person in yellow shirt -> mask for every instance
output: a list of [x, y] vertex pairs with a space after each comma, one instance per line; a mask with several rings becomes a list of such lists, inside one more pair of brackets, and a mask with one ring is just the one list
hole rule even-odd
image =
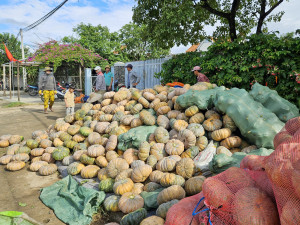
[[74, 90], [76, 88], [72, 85], [71, 84], [67, 92], [65, 93], [64, 98], [66, 106], [66, 115], [73, 115], [74, 113], [75, 102], [74, 99]]

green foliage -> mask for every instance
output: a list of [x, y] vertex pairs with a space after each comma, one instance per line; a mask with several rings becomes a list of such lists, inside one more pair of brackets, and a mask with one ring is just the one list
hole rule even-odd
[[120, 61], [126, 61], [127, 59], [121, 54], [114, 54], [114, 52], [120, 52], [121, 48], [121, 44], [119, 38], [119, 34], [116, 32], [110, 32], [108, 27], [99, 25], [95, 26], [88, 24], [84, 24], [82, 23], [73, 28], [73, 32], [78, 36], [78, 38], [70, 37], [64, 37], [62, 41], [65, 43], [73, 44], [77, 43], [90, 50], [99, 54], [109, 61], [109, 63]]
[[33, 61], [42, 62], [43, 66], [51, 64], [53, 65], [54, 71], [65, 62], [70, 63], [80, 63], [84, 67], [93, 67], [100, 64], [104, 65], [108, 62], [104, 59], [98, 54], [93, 53], [92, 51], [87, 49], [83, 47], [79, 44], [61, 44], [54, 40], [41, 45], [36, 51], [33, 56], [28, 59], [28, 61]]
[[78, 38], [70, 37], [64, 37], [62, 41], [65, 43], [79, 43], [84, 47], [94, 52], [96, 52], [107, 59], [109, 64], [112, 65], [116, 62], [121, 61], [125, 62], [128, 61], [135, 61], [161, 57], [168, 55], [170, 52], [169, 48], [165, 49], [160, 48], [154, 45], [149, 38], [149, 35], [146, 33], [145, 26], [138, 26], [134, 24], [130, 23], [125, 25], [121, 28], [119, 32], [110, 32], [108, 27], [99, 25], [93, 26], [90, 24], [85, 24], [81, 23], [76, 27], [73, 30]]
[[172, 47], [176, 45], [192, 43], [197, 43], [208, 35], [204, 30], [209, 26], [213, 26], [215, 29], [211, 35], [215, 38], [223, 37], [235, 39], [237, 35], [239, 37], [248, 35], [253, 28], [257, 27], [258, 33], [265, 29], [266, 22], [274, 21], [279, 22], [284, 12], [279, 12], [272, 14], [273, 10], [281, 4], [283, 0], [220, 0], [203, 0], [195, 1], [185, 0], [181, 1], [161, 0], [139, 0], [134, 8], [133, 21], [140, 25], [145, 24], [148, 35], [159, 45], [162, 46]]
[[223, 41], [219, 41], [213, 44], [205, 54], [197, 53], [190, 53], [177, 55], [170, 60], [164, 63], [162, 72], [158, 73], [157, 76], [162, 78], [164, 83], [176, 80], [186, 83], [196, 83], [196, 78], [191, 71], [192, 67], [197, 65], [201, 66], [203, 73], [207, 75], [211, 82], [228, 87], [235, 87], [242, 88], [249, 90], [255, 81], [277, 91], [279, 95], [292, 102], [298, 104], [300, 92], [300, 86], [297, 82], [300, 82], [300, 38], [288, 36], [279, 37], [274, 34], [268, 35], [254, 35], [250, 36], [245, 39], [239, 39], [233, 42]]
[[149, 38], [144, 25], [140, 26], [137, 25], [132, 23], [130, 23], [123, 26], [120, 31], [120, 39], [124, 46], [124, 49], [122, 49], [122, 54], [127, 56], [127, 58], [131, 61], [147, 60], [147, 59], [164, 57], [165, 56], [170, 54], [170, 50], [168, 49], [163, 49], [158, 47], [153, 44]]

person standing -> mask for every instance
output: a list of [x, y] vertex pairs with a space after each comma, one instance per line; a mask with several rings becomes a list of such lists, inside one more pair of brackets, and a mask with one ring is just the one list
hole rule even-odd
[[130, 88], [128, 87], [132, 88], [136, 88], [136, 87], [139, 83], [141, 78], [137, 73], [132, 70], [133, 68], [134, 67], [130, 64], [129, 63], [126, 67], [128, 72], [127, 87]]
[[49, 108], [53, 113], [53, 109], [52, 109], [54, 102], [55, 98], [55, 94], [57, 94], [56, 81], [54, 76], [50, 67], [45, 67], [44, 72], [44, 74], [40, 77], [39, 84], [39, 92], [40, 96], [42, 93], [44, 96], [44, 112], [45, 114], [49, 113], [47, 112], [49, 100], [50, 100]]
[[112, 86], [114, 78], [114, 76], [112, 72], [110, 71], [110, 67], [108, 64], [105, 68], [105, 72], [104, 75], [105, 79], [106, 91], [110, 91], [112, 90]]
[[66, 108], [66, 113], [67, 117], [69, 115], [73, 115], [74, 113], [75, 102], [74, 101], [74, 91], [75, 87], [72, 85], [71, 84], [68, 90], [65, 94], [64, 97]]
[[96, 81], [96, 85], [95, 92], [100, 94], [104, 94], [106, 91], [105, 79], [100, 66], [96, 66], [94, 70], [96, 71], [97, 75]]
[[199, 66], [195, 66], [192, 71], [193, 73], [194, 71], [194, 75], [197, 76], [197, 82], [206, 82], [210, 83], [210, 80], [206, 77], [208, 76], [206, 76], [202, 73], [201, 72], [201, 68]]

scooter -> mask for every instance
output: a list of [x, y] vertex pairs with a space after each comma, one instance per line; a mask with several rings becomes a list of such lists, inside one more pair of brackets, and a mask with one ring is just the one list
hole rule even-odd
[[38, 93], [38, 87], [37, 86], [27, 85], [28, 93], [30, 96], [36, 96]]

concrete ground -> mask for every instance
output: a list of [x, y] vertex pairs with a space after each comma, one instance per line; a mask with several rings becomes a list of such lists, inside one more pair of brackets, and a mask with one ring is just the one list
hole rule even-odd
[[[27, 164], [27, 168], [16, 172], [10, 172], [5, 170], [5, 166], [0, 165], [0, 211], [21, 211], [26, 213], [31, 217], [42, 224], [53, 225], [58, 225], [65, 224], [58, 220], [52, 210], [45, 206], [39, 199], [40, 189], [44, 187], [49, 186], [59, 180], [59, 174], [57, 173], [46, 177], [42, 177], [33, 172], [29, 172]], [[30, 138], [33, 131], [41, 129], [47, 129], [48, 126], [54, 123], [56, 119], [65, 116], [65, 107], [63, 102], [55, 102], [53, 109], [56, 112], [49, 112], [49, 114], [44, 114], [42, 101], [38, 96], [32, 97], [25, 95], [21, 96], [21, 101], [29, 104], [21, 107], [7, 108], [3, 107], [10, 102], [16, 101], [15, 98], [11, 100], [0, 96], [0, 136], [4, 134], [18, 134], [22, 135], [26, 138]], [[0, 156], [4, 155], [5, 149], [0, 148]]]

